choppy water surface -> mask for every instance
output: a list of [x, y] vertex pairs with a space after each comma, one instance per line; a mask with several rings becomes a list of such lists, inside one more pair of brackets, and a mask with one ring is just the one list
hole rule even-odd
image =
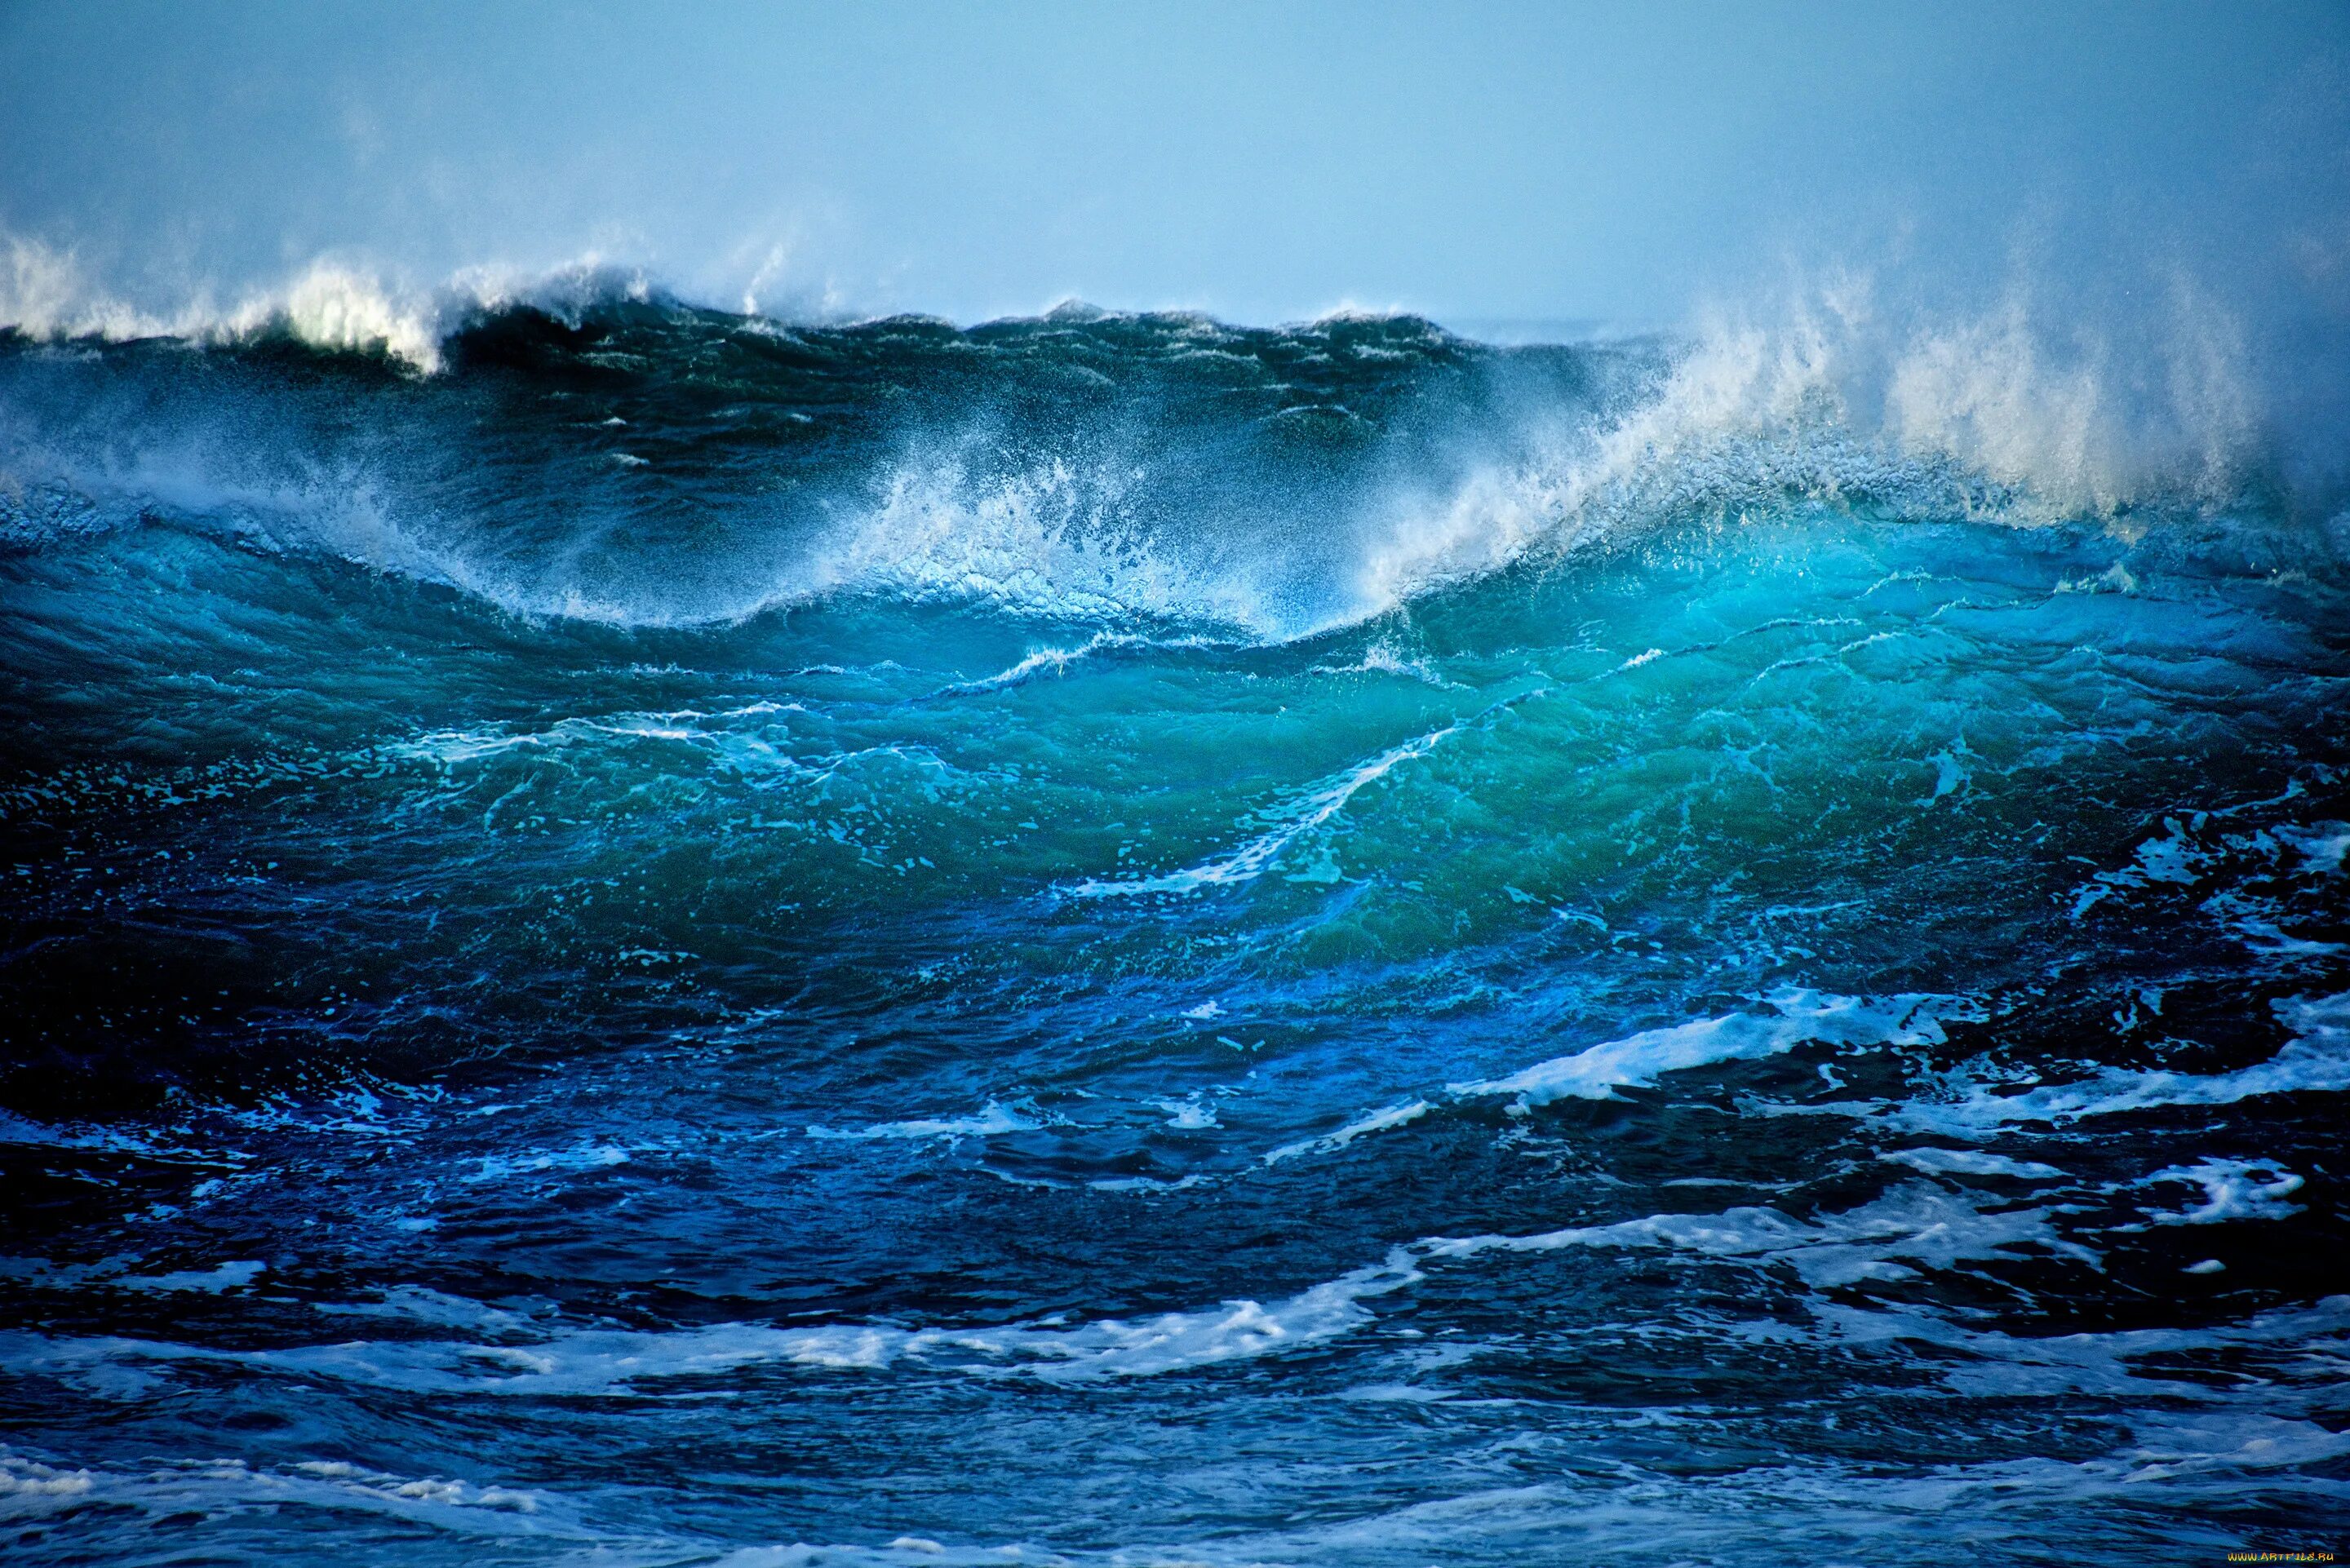
[[1268, 331], [1080, 312], [964, 331], [917, 320], [817, 331], [619, 301], [476, 317], [431, 373], [292, 344], [0, 344], [0, 838], [5, 838], [0, 1513], [15, 1561], [614, 1563], [1711, 1562], [2200, 1562], [2243, 1545], [2338, 1549], [2350, 1517], [2350, 1287], [2340, 1182], [2350, 1064], [2350, 577], [2332, 528], [2254, 472], [2122, 489], [2091, 461], [2035, 470], [1996, 442], [1880, 440], [1821, 388], [1726, 399], [1671, 345], [1489, 350], [1406, 318]]

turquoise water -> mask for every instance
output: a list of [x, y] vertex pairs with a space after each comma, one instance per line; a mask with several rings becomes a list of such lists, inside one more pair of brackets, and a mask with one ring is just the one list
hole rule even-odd
[[2333, 1548], [2350, 1510], [2340, 1094], [2350, 1087], [2348, 588], [2334, 531], [2258, 472], [2113, 485], [1877, 433], [1824, 392], [1721, 409], [1673, 343], [1492, 350], [1404, 317], [1268, 331], [1078, 311], [965, 331], [919, 320], [807, 330], [626, 300], [475, 318], [433, 373], [291, 344], [0, 344], [5, 1201], [0, 1516], [24, 1562], [906, 1563], [1950, 1562], [2171, 1561], [2251, 1545]]

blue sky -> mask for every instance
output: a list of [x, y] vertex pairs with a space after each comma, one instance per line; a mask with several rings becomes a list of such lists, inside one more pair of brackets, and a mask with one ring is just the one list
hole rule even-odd
[[2208, 268], [2296, 249], [2320, 275], [2349, 254], [2350, 7], [2337, 4], [2124, 5], [935, 5], [636, 6], [86, 5], [18, 2], [0, 11], [0, 230], [66, 248], [126, 291], [236, 290], [332, 253], [419, 285], [469, 265], [547, 266], [595, 251], [709, 298], [779, 309], [922, 309], [970, 320], [1077, 296], [1115, 306], [1193, 306], [1241, 320], [1295, 319], [1342, 304], [1419, 309], [1449, 320], [1673, 320], [1697, 297], [1794, 264], [1926, 259], [1954, 276], [1994, 274], [2035, 250], [2085, 269], [2116, 253], [2172, 253]]

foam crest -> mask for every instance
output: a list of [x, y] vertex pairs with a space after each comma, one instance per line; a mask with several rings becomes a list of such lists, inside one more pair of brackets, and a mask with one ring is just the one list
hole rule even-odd
[[95, 337], [112, 341], [166, 335], [171, 329], [166, 324], [119, 299], [91, 289], [76, 255], [36, 241], [12, 237], [5, 242], [5, 267], [0, 269], [0, 325], [40, 340]]
[[2183, 280], [2173, 283], [2163, 311], [2097, 327], [2037, 303], [2021, 284], [1982, 312], [1882, 312], [1868, 280], [1846, 277], [1795, 294], [1777, 309], [1712, 313], [1688, 336], [1659, 344], [1665, 370], [1596, 418], [1532, 412], [1515, 457], [1476, 463], [1450, 492], [1403, 491], [1367, 531], [1356, 588], [1367, 614], [1448, 583], [1492, 572], [1530, 554], [1568, 551], [1680, 513], [1726, 515], [1794, 493], [1835, 504], [1866, 495], [1908, 514], [2038, 523], [2114, 513], [2155, 499], [2209, 505], [2232, 499], [2261, 459], [2266, 414], [2244, 332], [2223, 305]]
[[[733, 562], [610, 559], [599, 541], [633, 534], [631, 509], [674, 501], [664, 461], [593, 449], [643, 486], [598, 493], [572, 535], [518, 542], [473, 526], [481, 497], [442, 475], [404, 490], [380, 447], [308, 483], [276, 487], [201, 473], [102, 472], [91, 483], [130, 507], [151, 495], [304, 522], [310, 540], [367, 564], [453, 585], [513, 610], [630, 625], [702, 624], [846, 592], [991, 602], [1019, 612], [1091, 620], [1173, 619], [1283, 640], [1371, 618], [1447, 586], [1695, 514], [1723, 518], [1798, 496], [1836, 505], [1865, 498], [1905, 515], [2033, 521], [2113, 514], [2151, 498], [2206, 503], [2235, 494], [2256, 466], [2264, 428], [2251, 353], [2223, 307], [2180, 284], [2161, 313], [2093, 333], [2018, 290], [1981, 313], [1885, 312], [1864, 283], [1821, 286], [1773, 310], [1718, 315], [1675, 339], [1547, 350], [1576, 367], [1577, 385], [1474, 405], [1430, 397], [1426, 414], [1356, 416], [1344, 459], [1246, 434], [1274, 416], [1196, 413], [1201, 386], [1160, 382], [1154, 353], [1188, 333], [1245, 342], [1252, 333], [1159, 317], [1115, 317], [1134, 342], [1072, 349], [1016, 322], [1000, 337], [879, 334], [855, 327], [819, 346], [875, 374], [818, 393], [773, 365], [737, 368], [802, 422], [824, 422], [794, 400], [813, 395], [878, 411], [953, 348], [958, 367], [987, 367], [961, 408], [928, 407], [808, 491], [814, 509], [778, 514], [764, 488], [734, 535], [745, 552]], [[204, 295], [157, 308], [97, 286], [70, 252], [11, 239], [0, 272], [0, 324], [42, 339], [168, 337], [229, 347], [278, 336], [328, 350], [379, 354], [425, 373], [442, 369], [450, 337], [489, 313], [526, 306], [577, 325], [598, 305], [656, 297], [651, 281], [592, 256], [548, 270], [478, 266], [421, 287], [331, 255], [224, 302]], [[661, 337], [626, 344], [632, 372], [665, 389], [733, 350], [755, 323], [681, 309]], [[706, 431], [697, 413], [661, 428], [657, 438], [692, 446]], [[1105, 352], [1135, 372], [1124, 384], [1087, 362]], [[1345, 360], [1396, 359], [1398, 350], [1356, 344]], [[1137, 464], [1128, 428], [1149, 430], [1149, 462]], [[1297, 348], [1328, 325], [1273, 333]], [[704, 497], [721, 513], [746, 500], [732, 488]], [[559, 521], [579, 503], [566, 495], [545, 513]], [[629, 417], [660, 426], [658, 406]]]
[[543, 728], [526, 729], [506, 724], [430, 732], [380, 747], [383, 754], [452, 769], [519, 753], [559, 753], [568, 748], [639, 742], [667, 742], [698, 748], [737, 773], [816, 776], [860, 753], [818, 757], [813, 765], [785, 753], [768, 738], [782, 739], [787, 732], [782, 715], [803, 711], [799, 704], [762, 701], [714, 713], [693, 710], [623, 711], [597, 718], [567, 717]]
[[319, 262], [302, 273], [280, 296], [248, 301], [204, 336], [253, 337], [280, 325], [299, 341], [316, 348], [354, 352], [379, 351], [427, 371], [440, 368], [440, 327], [431, 303], [398, 297], [377, 279], [345, 266]]
[[1951, 466], [1966, 476], [2012, 490], [2005, 512], [2026, 522], [2055, 515], [2100, 514], [2162, 495], [2214, 503], [2231, 497], [2262, 438], [2264, 413], [2243, 328], [2228, 307], [2180, 274], [2150, 291], [2152, 306], [2106, 306], [2095, 311], [2046, 297], [2020, 279], [1982, 311], [1886, 310], [1868, 278], [1842, 279], [1787, 310], [1803, 349], [1761, 383], [1773, 417], [1798, 406], [1829, 412], [1856, 437], [1915, 463]]
[[1020, 611], [1093, 619], [1145, 616], [1262, 628], [1277, 619], [1271, 607], [1243, 582], [1188, 565], [1133, 522], [1119, 474], [1055, 457], [1007, 472], [980, 473], [957, 454], [901, 461], [879, 485], [879, 499], [824, 546], [809, 569], [802, 593], [884, 589], [912, 598], [986, 599]]
[[443, 368], [442, 346], [449, 335], [483, 313], [526, 306], [569, 317], [603, 299], [649, 299], [652, 286], [643, 274], [614, 267], [595, 254], [546, 269], [482, 265], [462, 269], [436, 286], [420, 287], [391, 281], [359, 261], [317, 256], [275, 286], [244, 288], [224, 302], [204, 286], [167, 306], [140, 305], [98, 282], [75, 252], [23, 237], [9, 237], [0, 272], [0, 327], [44, 341], [95, 338], [112, 343], [168, 337], [203, 344], [234, 345], [281, 333], [307, 346], [328, 350], [381, 354], [427, 374]]

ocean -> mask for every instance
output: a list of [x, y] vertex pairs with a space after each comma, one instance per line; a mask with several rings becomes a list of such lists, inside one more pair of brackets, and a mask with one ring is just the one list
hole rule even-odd
[[472, 308], [370, 348], [327, 329], [0, 341], [0, 1529], [10, 1561], [32, 1563], [1149, 1564], [2218, 1563], [2232, 1549], [2337, 1550], [2350, 1523], [2350, 1272], [2341, 1096], [2350, 1088], [2350, 529], [2261, 456], [2209, 358], [2067, 368], [1991, 326], [1871, 349], [1792, 328], [1491, 347], [1412, 317], [1350, 315], [1276, 329], [1068, 306], [1030, 320], [789, 325], [602, 285]]

